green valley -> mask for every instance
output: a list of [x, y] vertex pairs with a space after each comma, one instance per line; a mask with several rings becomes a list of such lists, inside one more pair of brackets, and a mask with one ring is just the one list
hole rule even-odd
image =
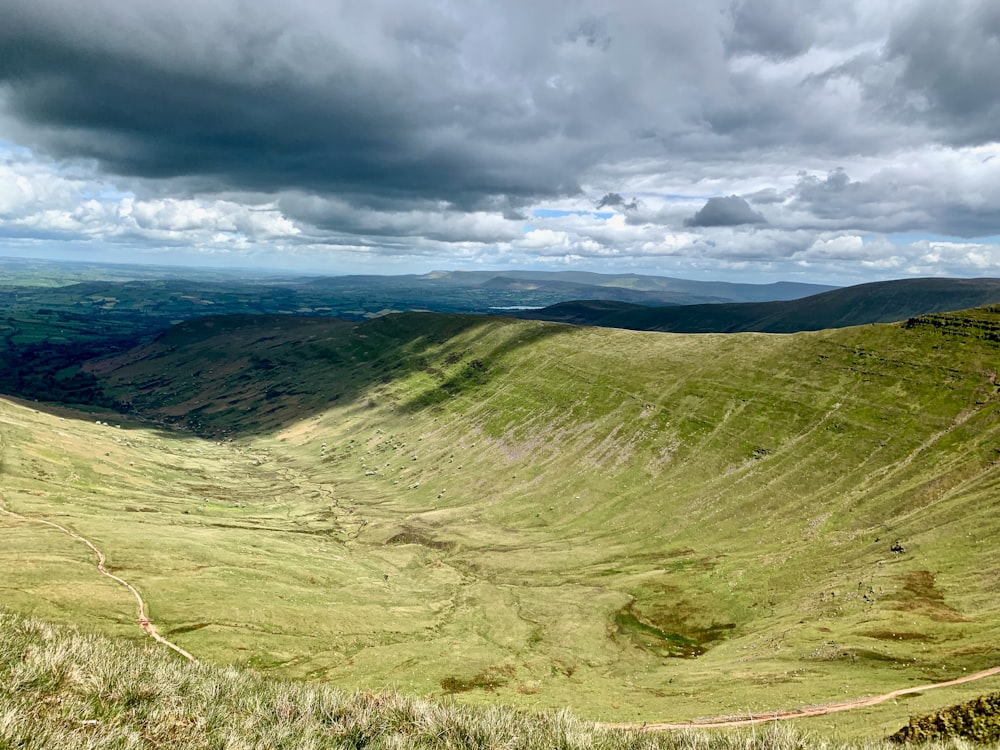
[[[90, 362], [85, 368], [130, 415], [76, 412], [9, 400], [2, 403], [3, 499], [11, 511], [68, 525], [105, 549], [114, 570], [140, 588], [162, 633], [203, 660], [336, 685], [545, 709], [568, 708], [587, 720], [653, 722], [812, 705], [951, 678], [997, 665], [998, 507], [1000, 428], [996, 379], [1000, 309], [984, 308], [881, 325], [789, 335], [681, 335], [581, 328], [539, 322], [411, 313], [365, 322], [274, 316], [242, 316], [189, 320], [137, 349]], [[141, 637], [127, 593], [96, 574], [88, 550], [48, 528], [3, 518], [4, 603], [15, 611], [114, 635]], [[857, 712], [801, 721], [804, 725], [850, 736], [888, 735], [915, 713], [997, 689], [993, 678]]]

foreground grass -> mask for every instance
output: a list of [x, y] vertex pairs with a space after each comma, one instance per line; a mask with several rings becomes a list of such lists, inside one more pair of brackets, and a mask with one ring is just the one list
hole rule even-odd
[[[712, 749], [875, 748], [896, 747], [882, 742], [845, 745], [816, 740], [784, 726], [772, 725], [751, 731], [660, 734], [604, 730], [565, 713], [526, 713], [504, 708], [473, 708], [419, 700], [392, 693], [349, 693], [303, 683], [268, 680], [252, 672], [187, 664], [159, 651], [65, 629], [0, 611], [0, 748], [44, 749], [75, 748], [420, 748], [457, 750], [461, 748], [575, 749]], [[925, 747], [966, 747], [962, 742]]]

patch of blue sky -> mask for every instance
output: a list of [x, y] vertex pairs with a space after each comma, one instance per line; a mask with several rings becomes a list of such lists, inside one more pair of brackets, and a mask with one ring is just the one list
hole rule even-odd
[[663, 193], [647, 193], [646, 195], [669, 201], [681, 201], [685, 202], [694, 201], [704, 201], [714, 197], [723, 197], [723, 194], [711, 193], [713, 194], [685, 194]]
[[967, 244], [1000, 244], [1000, 235], [970, 238], [963, 238], [954, 236], [920, 232], [906, 232], [887, 235], [888, 242], [898, 246], [910, 245], [920, 242], [943, 242]]
[[604, 220], [610, 219], [614, 216], [614, 212], [595, 211], [573, 210], [547, 209], [533, 209], [532, 215], [537, 218], [560, 218], [568, 216], [589, 216]]
[[96, 200], [103, 203], [115, 203], [127, 198], [135, 198], [135, 194], [128, 191], [123, 191], [109, 185], [100, 183], [94, 183], [79, 192], [79, 196], [83, 199], [90, 200]]
[[29, 148], [13, 143], [2, 138], [0, 138], [0, 156], [9, 155], [7, 154], [23, 157], [31, 156], [32, 152]]

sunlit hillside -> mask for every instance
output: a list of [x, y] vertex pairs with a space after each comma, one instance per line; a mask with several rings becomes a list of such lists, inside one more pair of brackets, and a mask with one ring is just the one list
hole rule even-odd
[[[137, 417], [77, 414], [6, 402], [1, 405], [4, 502], [20, 514], [57, 520], [98, 543], [116, 571], [143, 591], [160, 631], [207, 663], [248, 665], [283, 677], [530, 708], [569, 708], [587, 720], [662, 721], [815, 704], [937, 681], [997, 665], [999, 533], [998, 311], [990, 309], [884, 325], [793, 335], [684, 336], [458, 316], [399, 315], [362, 324], [263, 316], [185, 322], [145, 347], [92, 364], [90, 369]], [[95, 574], [90, 551], [50, 528], [0, 518], [8, 544], [1, 549], [3, 599], [13, 610], [116, 635], [142, 636], [126, 591]], [[802, 721], [820, 731], [880, 737], [898, 728], [907, 716], [998, 687], [995, 678], [853, 713]]]

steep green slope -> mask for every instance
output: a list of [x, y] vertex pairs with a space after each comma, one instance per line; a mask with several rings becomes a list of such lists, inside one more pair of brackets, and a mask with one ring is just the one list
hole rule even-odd
[[[996, 380], [998, 309], [886, 325], [783, 336], [676, 336], [461, 316], [399, 315], [363, 324], [276, 317], [210, 319], [178, 325], [155, 343], [89, 367], [111, 390], [142, 414], [236, 440], [232, 443], [195, 442], [220, 469], [187, 481], [177, 466], [166, 502], [151, 495], [141, 525], [113, 532], [96, 500], [72, 503], [75, 521], [132, 550], [127, 562], [175, 640], [204, 659], [252, 663], [284, 673], [368, 687], [392, 684], [413, 692], [536, 706], [570, 706], [587, 717], [653, 721], [812, 704], [951, 677], [997, 664], [1000, 604], [993, 594], [1000, 570], [997, 451], [1000, 440]], [[892, 732], [909, 714], [988, 690], [983, 682], [838, 719], [854, 731]], [[29, 464], [21, 462], [12, 503], [22, 512], [60, 512]], [[143, 562], [139, 548], [159, 562], [155, 570]], [[56, 474], [41, 455], [34, 465]], [[23, 439], [8, 451], [28, 452]]]
[[1000, 301], [1000, 279], [908, 279], [858, 285], [786, 301], [689, 305], [675, 307], [644, 307], [584, 302], [565, 302], [537, 311], [526, 311], [517, 315], [525, 318], [630, 329], [693, 333], [769, 332], [786, 333], [899, 321], [916, 315], [957, 310], [989, 304]]

